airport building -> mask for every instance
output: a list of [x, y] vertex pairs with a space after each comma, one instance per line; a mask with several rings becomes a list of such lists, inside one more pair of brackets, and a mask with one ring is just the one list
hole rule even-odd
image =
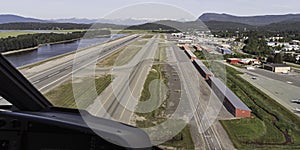
[[203, 64], [201, 60], [195, 59], [193, 62], [194, 65], [198, 71], [205, 79], [209, 79], [209, 77], [213, 76], [213, 73]]
[[223, 103], [223, 104], [228, 111], [236, 117], [250, 117], [251, 115], [251, 109], [250, 109], [225, 85], [222, 81], [215, 77], [209, 77], [208, 83], [209, 83], [212, 89], [217, 96]]
[[237, 64], [242, 61], [240, 60], [242, 59], [236, 58], [227, 58], [227, 62], [231, 64]]
[[278, 73], [287, 73], [291, 71], [291, 67], [285, 64], [264, 64], [263, 67], [264, 69], [272, 71]]

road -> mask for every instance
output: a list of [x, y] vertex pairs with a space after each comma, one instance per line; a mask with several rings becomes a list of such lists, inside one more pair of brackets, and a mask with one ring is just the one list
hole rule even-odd
[[[300, 116], [300, 113], [298, 113], [294, 112], [294, 109], [300, 107], [300, 105], [295, 103], [292, 103], [291, 100], [300, 98], [299, 75], [285, 75], [257, 68], [256, 70], [248, 70], [236, 67], [222, 61], [225, 64], [234, 68], [239, 71], [244, 73], [244, 74], [240, 76], [245, 79], [247, 81], [254, 86], [258, 88], [263, 92], [268, 95], [282, 105], [292, 112]], [[252, 79], [252, 77], [256, 77], [256, 80]], [[290, 84], [286, 82], [291, 82]]]
[[[78, 50], [76, 54], [70, 54], [64, 62], [58, 65], [52, 66], [41, 65], [37, 67], [43, 67], [43, 71], [41, 71], [35, 74], [27, 74], [23, 72], [24, 76], [38, 89], [43, 93], [45, 93], [58, 85], [63, 82], [72, 77], [72, 73], [84, 68], [87, 66], [97, 62], [97, 61], [106, 57], [114, 53], [123, 47], [129, 44], [138, 39], [139, 39], [140, 35], [131, 35], [126, 37], [111, 41], [110, 42], [101, 44], [80, 50]], [[75, 63], [74, 60], [75, 56], [77, 55]], [[2, 97], [0, 102], [2, 103], [3, 98]], [[57, 60], [49, 60], [54, 62]]]
[[[72, 59], [52, 68], [49, 68], [46, 70], [37, 74], [31, 76], [27, 76], [27, 77], [32, 84], [42, 92], [44, 93], [50, 90], [59, 83], [66, 80], [66, 79], [71, 77], [71, 74], [78, 70], [83, 68], [91, 64], [95, 61], [100, 60], [114, 53], [120, 49], [120, 48], [125, 46], [137, 38], [133, 38], [136, 36], [132, 36], [130, 37], [126, 37], [110, 43], [101, 44], [98, 46], [89, 48], [84, 50], [77, 53], [76, 62]], [[99, 52], [99, 50], [100, 49], [103, 51]]]
[[[201, 98], [199, 83], [200, 83], [198, 76], [198, 73], [194, 66], [193, 66], [191, 61], [182, 50], [177, 47], [178, 46], [173, 45], [172, 47], [176, 57], [178, 63], [179, 73], [183, 86], [184, 84], [186, 94], [187, 96], [186, 98], [190, 101], [190, 105], [192, 110], [194, 114], [193, 115], [196, 124], [198, 128], [198, 132], [200, 132], [205, 145], [200, 145], [203, 147], [200, 149], [207, 149], [218, 150], [223, 149], [214, 127], [209, 125], [211, 121], [209, 117], [204, 116], [204, 115], [207, 110], [202, 106], [204, 105], [198, 103]], [[197, 89], [199, 90], [194, 90]]]
[[138, 104], [141, 93], [148, 73], [151, 69], [154, 58], [158, 45], [158, 37], [157, 35], [150, 39], [149, 41], [126, 65], [118, 67], [114, 67], [112, 73], [115, 77], [111, 84], [98, 96], [93, 104], [89, 106], [87, 110], [92, 114], [96, 116], [116, 120], [124, 123], [131, 124], [135, 123], [131, 119], [134, 113], [135, 107]]

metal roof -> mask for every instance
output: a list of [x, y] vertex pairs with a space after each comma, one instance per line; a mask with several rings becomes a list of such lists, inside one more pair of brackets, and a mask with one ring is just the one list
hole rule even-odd
[[197, 65], [201, 68], [204, 73], [205, 71], [205, 74], [209, 74], [213, 75], [213, 73], [205, 66], [201, 60], [195, 59], [197, 60], [194, 60]]
[[192, 57], [196, 57], [190, 50], [186, 50], [189, 56]]
[[222, 92], [222, 93], [234, 107], [238, 109], [243, 110], [251, 111], [251, 109], [250, 109], [235, 95], [222, 81], [215, 77], [210, 77], [210, 79], [214, 85], [218, 88], [218, 90]]
[[264, 64], [265, 66], [278, 67], [291, 67], [285, 64]]

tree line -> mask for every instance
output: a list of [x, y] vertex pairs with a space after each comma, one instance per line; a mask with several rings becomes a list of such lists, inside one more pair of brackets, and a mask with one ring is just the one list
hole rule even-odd
[[41, 44], [63, 41], [68, 40], [80, 38], [84, 36], [85, 32], [73, 32], [71, 33], [62, 34], [54, 33], [42, 33], [30, 34], [20, 35], [16, 37], [1, 38], [0, 41], [0, 51], [2, 52], [6, 52], [8, 51], [22, 49], [35, 47]]
[[128, 26], [122, 25], [118, 25], [106, 23], [85, 24], [67, 23], [44, 23], [30, 22], [26, 22], [24, 23], [10, 23], [0, 24], [0, 30], [63, 30], [82, 29], [101, 29], [105, 28], [114, 29], [123, 29], [127, 27]]
[[270, 50], [268, 46], [267, 45], [267, 41], [265, 40], [265, 36], [260, 36], [255, 32], [251, 32], [253, 33], [248, 34], [248, 38], [243, 42], [246, 44], [243, 49], [244, 52], [247, 53], [259, 56], [265, 56], [269, 54], [270, 54]]
[[0, 29], [3, 30], [64, 30], [81, 29], [88, 29], [92, 26], [89, 24], [84, 24], [66, 23], [45, 23], [27, 22], [25, 23], [12, 23], [0, 24]]

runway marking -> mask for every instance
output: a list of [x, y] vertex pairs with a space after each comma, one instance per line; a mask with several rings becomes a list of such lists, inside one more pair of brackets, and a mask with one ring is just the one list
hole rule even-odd
[[[59, 78], [56, 80], [38, 89], [40, 90], [40, 91], [54, 83], [62, 79], [63, 78], [64, 78], [75, 72], [76, 72], [81, 69], [95, 62], [96, 61], [91, 61], [91, 62], [86, 64], [79, 68], [75, 70], [73, 70], [69, 73], [65, 75], [60, 78]], [[113, 53], [114, 51], [111, 52], [106, 54], [101, 57], [101, 59]], [[117, 48], [115, 51], [119, 50], [123, 47], [125, 46], [120, 46], [122, 47]], [[128, 44], [134, 41], [129, 41], [131, 42], [127, 43]], [[31, 77], [27, 79], [33, 78], [34, 77]], [[71, 61], [67, 62], [65, 63], [71, 63], [69, 62]], [[136, 37], [135, 39], [137, 39]], [[49, 71], [48, 69], [47, 71]]]
[[[132, 90], [132, 94], [134, 90], [135, 91], [137, 84], [138, 86], [138, 82], [140, 79], [142, 74], [141, 73], [138, 77], [138, 79], [137, 79], [135, 84]], [[129, 102], [129, 99], [128, 99], [122, 112], [119, 118], [120, 120], [124, 114], [126, 108]], [[145, 67], [146, 67], [145, 65], [142, 69]]]
[[60, 73], [60, 71], [58, 71], [56, 72], [51, 74], [46, 77], [51, 77], [56, 75]]
[[[110, 41], [107, 43], [101, 43], [101, 44], [86, 48], [83, 49], [79, 51], [82, 53], [87, 53], [87, 51], [90, 51], [94, 49], [97, 50], [97, 47], [102, 46], [102, 47], [106, 46], [110, 46], [114, 44], [112, 43], [115, 43], [120, 40], [120, 41], [123, 39], [119, 39], [111, 41]], [[32, 76], [27, 78], [27, 79], [31, 79], [43, 74], [46, 72], [48, 72], [52, 70], [56, 69], [64, 64], [67, 64], [73, 61], [73, 59], [70, 60], [65, 62], [63, 62], [63, 63], [59, 65], [54, 67], [55, 68], [51, 68], [47, 70], [45, 70], [36, 74]], [[126, 41], [129, 38], [131, 37], [129, 36], [125, 37], [124, 37], [123, 41], [124, 40]], [[134, 41], [134, 39], [139, 39], [137, 38], [132, 38], [132, 40], [131, 40], [127, 43], [132, 43], [130, 42]], [[68, 56], [74, 55], [77, 53], [73, 54], [67, 55]], [[109, 55], [111, 53], [107, 53], [105, 56]], [[121, 42], [123, 43], [121, 45], [125, 43]]]
[[[101, 105], [104, 106], [105, 105], [114, 93], [113, 91], [105, 100], [103, 104]], [[126, 104], [119, 118], [120, 121], [121, 118], [122, 117], [127, 105], [128, 105], [129, 99], [126, 103]], [[96, 111], [96, 116], [101, 110], [101, 108]], [[149, 46], [145, 49], [147, 49], [152, 45], [153, 45], [154, 42], [151, 43], [153, 44], [149, 44]], [[108, 113], [108, 110], [106, 110], [108, 114], [109, 114], [111, 118], [113, 118], [113, 116], [111, 116], [112, 115]], [[136, 84], [138, 83], [136, 83], [134, 87], [136, 87]], [[144, 52], [143, 56], [145, 54]], [[151, 42], [150, 40], [149, 42]]]
[[37, 80], [30, 83], [34, 84], [41, 82], [39, 81], [41, 80]]

